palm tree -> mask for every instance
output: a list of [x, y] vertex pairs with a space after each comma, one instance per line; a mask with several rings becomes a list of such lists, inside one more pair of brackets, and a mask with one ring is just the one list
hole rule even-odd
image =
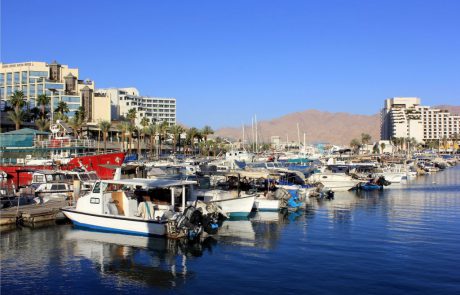
[[361, 140], [362, 144], [369, 144], [371, 140], [372, 137], [369, 134], [363, 133], [361, 135]]
[[46, 113], [46, 106], [50, 104], [50, 97], [49, 97], [45, 94], [41, 94], [37, 96], [36, 105], [39, 105], [41, 109], [42, 118], [44, 118]]
[[104, 152], [107, 152], [106, 146], [108, 134], [111, 127], [111, 122], [103, 120], [98, 123], [98, 126], [103, 135], [104, 147]]
[[188, 129], [186, 135], [186, 141], [187, 145], [189, 145], [191, 150], [193, 151], [194, 150], [195, 140], [196, 139], [199, 132], [198, 128], [192, 127]]
[[75, 113], [74, 117], [80, 118], [79, 119], [83, 122], [84, 122], [86, 118], [86, 115], [85, 110], [83, 106], [80, 106]]
[[40, 118], [36, 120], [35, 119], [35, 124], [40, 131], [45, 131], [49, 129], [50, 124], [49, 120], [48, 120], [44, 118]]
[[384, 152], [384, 148], [385, 150], [386, 144], [383, 142], [380, 144], [381, 150], [382, 155]]
[[15, 123], [15, 126], [16, 130], [19, 130], [22, 123], [24, 121], [25, 113], [20, 109], [16, 110], [16, 109], [12, 111], [8, 111], [9, 119]]
[[126, 117], [133, 125], [135, 124], [135, 120], [137, 116], [137, 112], [136, 109], [133, 108], [129, 110], [127, 115]]
[[150, 121], [147, 117], [143, 117], [141, 120], [140, 125], [143, 127], [139, 130], [141, 135], [143, 144], [145, 145], [145, 136], [147, 129], [148, 124], [149, 126]]
[[157, 126], [157, 132], [159, 135], [159, 156], [161, 156], [162, 152], [162, 144], [164, 140], [166, 140], [168, 134], [169, 124], [168, 122], [164, 121], [158, 125]]
[[350, 142], [350, 146], [354, 151], [355, 153], [361, 146], [361, 144], [360, 140], [355, 138], [356, 139], [354, 139]]
[[152, 122], [149, 126], [148, 125], [144, 131], [144, 134], [149, 136], [150, 142], [149, 146], [150, 152], [150, 157], [152, 160], [153, 156], [153, 149], [155, 144], [156, 130], [157, 130], [156, 126], [157, 125]]
[[19, 114], [20, 109], [25, 105], [24, 97], [24, 93], [21, 91], [16, 90], [10, 97], [9, 100], [11, 105], [14, 109], [16, 114]]
[[70, 111], [68, 106], [66, 102], [64, 101], [59, 101], [56, 109], [55, 110], [56, 114], [57, 112], [57, 117], [54, 119], [66, 120], [67, 117], [66, 117], [65, 113], [67, 113]]
[[184, 132], [184, 128], [182, 126], [178, 125], [173, 125], [169, 127], [169, 131], [173, 136], [173, 151], [175, 154], [176, 150], [177, 142], [180, 141], [180, 135]]
[[68, 123], [71, 128], [73, 129], [74, 133], [75, 134], [77, 138], [79, 138], [81, 129], [83, 125], [83, 120], [81, 120], [81, 117], [75, 115], [75, 116], [70, 119]]
[[129, 154], [131, 154], [132, 150], [132, 146], [133, 134], [136, 130], [136, 128], [134, 124], [130, 123], [128, 123], [128, 127], [127, 129], [128, 133], [129, 145]]
[[208, 138], [208, 135], [214, 134], [214, 132], [212, 128], [210, 126], [206, 125], [206, 127], [205, 125], [201, 131], [201, 135], [202, 134], [205, 140], [206, 142]]
[[126, 136], [128, 131], [129, 125], [131, 123], [124, 121], [117, 125], [117, 129], [120, 131], [121, 135], [121, 151], [124, 152], [125, 150], [125, 144]]

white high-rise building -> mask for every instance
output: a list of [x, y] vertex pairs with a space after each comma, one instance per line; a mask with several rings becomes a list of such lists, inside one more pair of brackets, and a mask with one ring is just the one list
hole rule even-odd
[[450, 138], [455, 134], [460, 134], [460, 116], [450, 114], [448, 111], [420, 105], [420, 98], [412, 97], [393, 97], [395, 98], [386, 99], [381, 114], [381, 140], [390, 140], [397, 137], [404, 138], [414, 138], [419, 142], [423, 142], [445, 138]]
[[160, 123], [165, 121], [172, 125], [176, 124], [176, 98], [165, 98], [141, 96], [136, 88], [116, 88], [98, 89], [95, 93], [100, 93], [105, 95], [111, 99], [111, 116], [113, 120], [117, 120], [121, 117], [126, 117], [130, 109], [135, 109], [137, 114], [135, 125], [139, 125], [141, 120], [145, 117], [151, 122], [156, 122]]

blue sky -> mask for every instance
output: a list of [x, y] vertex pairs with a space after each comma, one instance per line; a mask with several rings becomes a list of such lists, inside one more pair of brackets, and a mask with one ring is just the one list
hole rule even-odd
[[227, 126], [239, 126], [243, 122], [249, 123], [255, 113], [259, 120], [274, 118], [291, 112], [314, 109], [336, 112], [371, 114], [377, 113], [385, 98], [396, 96], [419, 96], [425, 105], [446, 104], [460, 105], [460, 1], [359, 0], [275, 1], [237, 0], [227, 1], [132, 1], [84, 0], [75, 1], [49, 0], [1, 0], [1, 62], [48, 61], [56, 60], [80, 69], [80, 77], [94, 79], [97, 87], [137, 87], [143, 95], [176, 97], [178, 101], [178, 120], [189, 126], [201, 127], [207, 123], [216, 128]]

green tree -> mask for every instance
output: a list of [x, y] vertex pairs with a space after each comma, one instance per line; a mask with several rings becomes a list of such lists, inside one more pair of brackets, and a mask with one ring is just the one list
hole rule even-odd
[[15, 129], [18, 130], [19, 130], [24, 120], [25, 114], [21, 109], [17, 110], [16, 109], [12, 111], [8, 111], [9, 119], [15, 123]]
[[102, 132], [104, 144], [104, 152], [107, 152], [107, 146], [106, 148], [107, 142], [107, 140], [108, 134], [110, 130], [111, 126], [111, 122], [105, 120], [98, 122], [98, 127], [101, 132]]
[[203, 136], [205, 141], [209, 140], [208, 139], [208, 136], [212, 134], [214, 134], [214, 132], [212, 128], [210, 126], [206, 125], [206, 127], [205, 125], [201, 131], [202, 136]]
[[52, 119], [55, 120], [62, 120], [66, 121], [68, 116], [64, 115], [70, 111], [68, 106], [66, 102], [64, 101], [59, 101], [57, 106], [55, 110], [56, 114], [57, 114], [55, 118]]
[[159, 136], [159, 156], [161, 156], [162, 152], [162, 148], [163, 142], [167, 139], [169, 128], [169, 123], [165, 121], [164, 121], [157, 125], [157, 132]]
[[84, 123], [80, 116], [75, 115], [75, 116], [71, 118], [68, 122], [69, 126], [73, 129], [74, 133], [76, 136], [76, 138], [80, 138], [81, 130]]
[[40, 106], [41, 110], [42, 118], [45, 118], [46, 112], [46, 108], [50, 103], [50, 97], [49, 97], [45, 94], [41, 94], [37, 96], [36, 104]]
[[35, 119], [35, 124], [38, 129], [38, 130], [42, 131], [46, 131], [48, 130], [50, 126], [50, 121], [45, 118], [40, 118], [36, 120]]
[[25, 94], [21, 91], [15, 90], [11, 96], [10, 95], [9, 101], [16, 114], [19, 114], [21, 109], [21, 108], [25, 106], [24, 95]]
[[185, 131], [183, 127], [179, 125], [173, 125], [169, 127], [169, 132], [172, 134], [173, 138], [173, 151], [175, 154], [176, 150], [176, 147], [178, 142], [180, 142], [180, 135]]
[[127, 115], [126, 117], [131, 123], [131, 124], [135, 125], [135, 121], [137, 117], [137, 113], [136, 109], [133, 108], [129, 110]]
[[355, 138], [356, 139], [352, 139], [350, 143], [350, 146], [353, 150], [355, 154], [359, 149], [361, 147], [361, 143], [360, 140]]
[[381, 152], [383, 155], [386, 145], [383, 141], [380, 145], [381, 151]]
[[130, 123], [125, 121], [121, 121], [117, 126], [118, 131], [120, 131], [121, 135], [121, 149], [119, 149], [123, 152], [125, 152], [125, 145], [126, 137], [129, 127]]
[[190, 151], [194, 151], [195, 149], [195, 139], [198, 138], [199, 132], [198, 128], [192, 127], [188, 129], [186, 133], [186, 144], [190, 147]]
[[361, 135], [361, 140], [362, 144], [369, 144], [371, 142], [371, 138], [372, 138], [369, 134], [363, 133]]
[[136, 132], [136, 126], [134, 124], [130, 123], [128, 125], [127, 132], [128, 130], [129, 147], [129, 154], [133, 153], [132, 152], [133, 136], [134, 132]]

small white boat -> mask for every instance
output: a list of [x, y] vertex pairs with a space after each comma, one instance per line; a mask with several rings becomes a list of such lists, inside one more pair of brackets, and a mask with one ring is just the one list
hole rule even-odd
[[[63, 213], [78, 227], [104, 231], [151, 236], [165, 236], [167, 233], [167, 223], [174, 216], [175, 204], [175, 189], [181, 188], [184, 193], [186, 186], [196, 184], [194, 181], [189, 181], [165, 179], [157, 179], [153, 180], [141, 179], [127, 179], [125, 180], [102, 180], [97, 182], [90, 193], [78, 199], [76, 206], [62, 208]], [[148, 216], [138, 216], [138, 201], [135, 192], [141, 189], [150, 196], [161, 198], [158, 194], [163, 193], [169, 189], [170, 202], [165, 202], [165, 198], [153, 200], [153, 212], [149, 211]], [[182, 210], [185, 210], [185, 195], [183, 192], [182, 197]]]
[[356, 186], [360, 181], [352, 178], [352, 177], [344, 173], [316, 173], [312, 175], [307, 179], [311, 182], [318, 182], [322, 183], [325, 187], [330, 189], [335, 192], [340, 191], [347, 191]]
[[231, 217], [243, 216], [247, 216], [251, 212], [256, 196], [255, 194], [247, 194], [241, 191], [239, 196], [237, 191], [229, 191], [217, 189], [198, 189], [193, 191], [189, 200], [192, 203], [197, 200], [202, 201], [206, 203], [214, 203], [219, 206], [225, 213]]

